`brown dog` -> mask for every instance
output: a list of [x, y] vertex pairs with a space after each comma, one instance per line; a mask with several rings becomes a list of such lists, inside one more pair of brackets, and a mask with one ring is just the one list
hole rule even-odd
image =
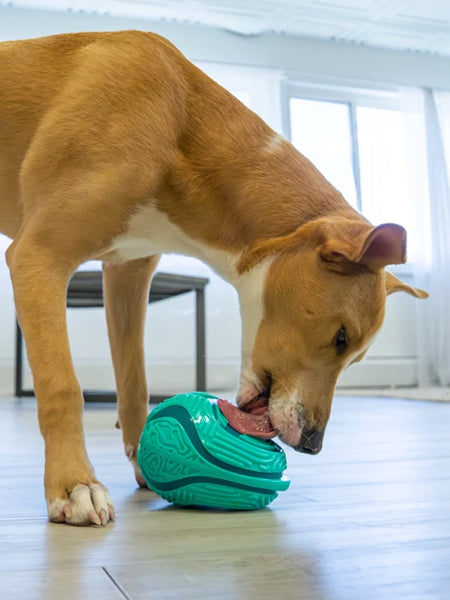
[[265, 401], [273, 426], [283, 440], [303, 452], [319, 452], [338, 373], [363, 356], [382, 323], [386, 294], [401, 290], [422, 298], [427, 294], [407, 286], [383, 270], [386, 265], [405, 262], [405, 230], [397, 225], [370, 226], [306, 159], [237, 100], [199, 70], [163, 37], [136, 31], [124, 32], [75, 34], [0, 44], [0, 231], [14, 239], [7, 252], [18, 315], [25, 337], [36, 390], [40, 427], [46, 443], [45, 489], [49, 518], [56, 522], [105, 524], [114, 514], [107, 490], [98, 482], [86, 453], [82, 424], [83, 397], [73, 369], [66, 327], [65, 298], [69, 277], [82, 262], [97, 257], [103, 261], [106, 310], [118, 393], [119, 415], [126, 452], [135, 467], [138, 481], [143, 483], [134, 457], [148, 407], [142, 339], [149, 284], [160, 253], [176, 252], [195, 256], [207, 262], [238, 289], [243, 323], [242, 371], [238, 404], [251, 410]]

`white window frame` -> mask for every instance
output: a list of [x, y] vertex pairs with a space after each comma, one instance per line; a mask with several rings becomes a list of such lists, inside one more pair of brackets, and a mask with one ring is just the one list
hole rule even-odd
[[394, 92], [381, 91], [377, 92], [343, 87], [305, 84], [288, 80], [282, 86], [282, 114], [283, 134], [290, 140], [291, 136], [290, 99], [295, 98], [343, 104], [348, 105], [352, 156], [352, 165], [355, 184], [357, 203], [357, 210], [361, 212], [362, 204], [361, 185], [359, 155], [359, 147], [357, 131], [356, 106], [363, 106], [399, 110], [399, 96]]
[[[398, 88], [374, 89], [365, 89], [351, 86], [303, 82], [295, 79], [286, 78], [281, 84], [281, 104], [282, 134], [291, 141], [290, 99], [294, 98], [343, 104], [347, 105], [349, 109], [349, 117], [352, 154], [352, 166], [355, 183], [357, 210], [362, 213], [362, 204], [361, 181], [359, 157], [359, 148], [356, 112], [357, 106], [362, 106], [394, 110], [400, 110], [400, 100]], [[412, 271], [411, 265], [391, 265], [388, 270], [402, 276], [412, 276]]]

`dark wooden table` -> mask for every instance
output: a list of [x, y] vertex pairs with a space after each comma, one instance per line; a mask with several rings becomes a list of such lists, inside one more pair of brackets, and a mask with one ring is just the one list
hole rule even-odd
[[[194, 291], [196, 299], [196, 390], [206, 391], [206, 337], [205, 314], [205, 288], [210, 280], [206, 278], [158, 272], [153, 277], [149, 295], [149, 303], [156, 302]], [[73, 276], [68, 286], [67, 303], [67, 308], [91, 308], [104, 306], [102, 276], [101, 271], [78, 271]], [[16, 320], [15, 395], [19, 397], [28, 396], [34, 396], [34, 389], [23, 389], [23, 339], [20, 327]], [[115, 401], [117, 396], [114, 391], [84, 390], [83, 393], [86, 401], [96, 402]], [[157, 402], [162, 400], [168, 396], [151, 396], [151, 402]]]

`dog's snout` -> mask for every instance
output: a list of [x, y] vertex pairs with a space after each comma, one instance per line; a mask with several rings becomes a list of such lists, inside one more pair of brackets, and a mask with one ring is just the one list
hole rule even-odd
[[321, 451], [322, 447], [323, 440], [324, 434], [324, 430], [315, 428], [311, 428], [303, 427], [301, 434], [299, 445], [295, 446], [295, 450], [301, 452], [311, 454], [317, 454]]

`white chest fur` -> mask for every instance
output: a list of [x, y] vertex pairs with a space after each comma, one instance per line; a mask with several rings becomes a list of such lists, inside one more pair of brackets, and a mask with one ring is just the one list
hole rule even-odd
[[170, 221], [166, 215], [153, 206], [140, 207], [142, 208], [132, 215], [128, 223], [127, 232], [116, 238], [108, 251], [118, 260], [131, 260], [156, 254], [175, 253], [194, 257], [201, 260], [210, 266], [221, 276], [230, 282], [236, 278], [236, 254], [216, 249], [201, 241], [191, 238], [179, 227]]
[[235, 268], [240, 256], [230, 252], [218, 250], [203, 242], [191, 238], [179, 227], [171, 222], [165, 214], [151, 205], [140, 209], [129, 220], [127, 232], [116, 238], [107, 253], [117, 260], [132, 260], [156, 254], [173, 253], [187, 255], [200, 259], [211, 267], [222, 277], [234, 285], [239, 295], [242, 324], [242, 357], [240, 390], [259, 388], [260, 383], [252, 368], [252, 356], [256, 337], [264, 312], [264, 297], [267, 275], [272, 259], [268, 258], [239, 277]]

